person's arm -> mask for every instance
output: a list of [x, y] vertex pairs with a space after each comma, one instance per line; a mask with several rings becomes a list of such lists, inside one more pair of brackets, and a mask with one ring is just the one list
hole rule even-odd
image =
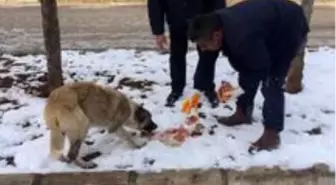
[[218, 9], [226, 8], [226, 0], [215, 0], [215, 3], [214, 10], [220, 10]]
[[221, 9], [225, 8], [226, 5], [225, 0], [207, 0], [205, 4], [204, 3], [202, 13], [210, 13], [215, 11]]
[[151, 29], [153, 35], [155, 35], [155, 40], [157, 48], [161, 51], [164, 51], [168, 46], [167, 39], [164, 33], [165, 13], [165, 9], [166, 9], [165, 5], [164, 0], [148, 0], [147, 4], [148, 14], [149, 21]]
[[151, 29], [153, 35], [160, 35], [164, 34], [164, 27], [165, 9], [164, 5], [163, 0], [148, 0], [147, 4], [148, 16], [149, 21]]

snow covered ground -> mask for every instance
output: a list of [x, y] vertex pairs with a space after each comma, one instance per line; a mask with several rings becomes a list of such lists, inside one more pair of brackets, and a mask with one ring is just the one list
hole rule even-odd
[[[335, 55], [334, 49], [322, 48], [318, 51], [308, 53], [304, 80], [305, 88], [303, 92], [297, 95], [286, 95], [286, 116], [285, 130], [281, 133], [282, 144], [280, 149], [272, 152], [261, 152], [251, 156], [247, 151], [249, 144], [257, 139], [262, 132], [261, 115], [261, 109], [263, 98], [260, 91], [256, 98], [254, 117], [256, 121], [253, 125], [230, 128], [218, 125], [213, 117], [232, 114], [235, 107], [234, 100], [225, 105], [221, 105], [216, 109], [211, 109], [205, 100], [200, 111], [206, 116], [200, 121], [206, 126], [207, 130], [202, 136], [188, 139], [181, 147], [172, 148], [156, 141], [150, 142], [146, 147], [137, 150], [131, 149], [117, 138], [113, 136], [107, 138], [107, 133], [101, 128], [92, 129], [81, 151], [81, 156], [90, 153], [101, 152], [100, 156], [92, 160], [98, 163], [96, 171], [109, 170], [138, 170], [145, 171], [149, 170], [195, 168], [228, 168], [245, 169], [252, 166], [266, 166], [270, 167], [277, 165], [284, 168], [297, 169], [309, 167], [316, 163], [326, 163], [334, 172], [335, 162]], [[0, 173], [17, 172], [31, 172], [82, 171], [78, 167], [51, 160], [48, 156], [49, 136], [41, 117], [45, 99], [29, 95], [38, 90], [44, 90], [41, 86], [45, 80], [46, 65], [44, 55], [17, 57], [4, 54], [0, 59], [0, 83], [3, 87], [0, 92]], [[64, 75], [66, 82], [95, 80], [99, 83], [119, 88], [135, 101], [145, 103], [145, 107], [152, 111], [155, 120], [159, 125], [159, 131], [177, 126], [182, 122], [182, 116], [179, 104], [174, 108], [164, 108], [164, 100], [169, 90], [168, 55], [159, 55], [154, 52], [139, 52], [131, 50], [111, 50], [100, 53], [66, 51], [62, 52]], [[221, 57], [217, 62], [216, 77], [217, 85], [222, 80], [227, 80], [237, 86], [237, 74], [229, 65], [225, 57]], [[192, 79], [197, 61], [197, 52], [189, 52], [188, 57], [188, 85], [185, 91], [185, 97], [192, 94]]]

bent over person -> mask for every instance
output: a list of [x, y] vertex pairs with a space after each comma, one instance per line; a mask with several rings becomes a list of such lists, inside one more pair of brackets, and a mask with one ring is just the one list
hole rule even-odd
[[[167, 44], [167, 40], [164, 29], [165, 21], [167, 21], [170, 35], [170, 57], [169, 61], [170, 63], [171, 91], [166, 100], [166, 106], [173, 106], [176, 101], [182, 96], [186, 81], [186, 56], [188, 48], [188, 40], [187, 36], [188, 24], [188, 20], [198, 14], [211, 12], [217, 9], [224, 8], [225, 6], [225, 0], [148, 0], [148, 15], [152, 34], [155, 35], [156, 43], [157, 47], [162, 50]], [[215, 90], [214, 80], [215, 70], [215, 63], [219, 53], [219, 51], [209, 51], [201, 52], [198, 48], [199, 60], [194, 77], [194, 88], [200, 90], [206, 96], [212, 107], [217, 107], [219, 103]]]
[[227, 56], [230, 63], [235, 70], [239, 72], [239, 85], [244, 90], [243, 94], [239, 96], [236, 103], [237, 107], [235, 112], [232, 116], [219, 118], [218, 121], [227, 126], [235, 126], [243, 124], [251, 124], [255, 96], [260, 83], [262, 83], [261, 91], [264, 97], [262, 112], [263, 116], [264, 131], [261, 137], [250, 146], [250, 151], [269, 150], [277, 148], [280, 143], [279, 133], [284, 129], [284, 86], [286, 75], [289, 69], [291, 61], [296, 55], [306, 38], [309, 28], [304, 15], [302, 8], [295, 3], [288, 0], [253, 0], [242, 2], [231, 7], [223, 9], [213, 13], [198, 16], [191, 21], [189, 31], [189, 39], [197, 43], [203, 51], [215, 51], [221, 48], [223, 54]]

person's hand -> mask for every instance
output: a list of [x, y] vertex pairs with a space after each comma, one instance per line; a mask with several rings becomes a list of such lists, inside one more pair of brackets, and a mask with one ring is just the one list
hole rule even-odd
[[167, 50], [168, 46], [167, 37], [163, 34], [159, 35], [156, 35], [155, 38], [157, 48], [162, 52], [166, 50]]

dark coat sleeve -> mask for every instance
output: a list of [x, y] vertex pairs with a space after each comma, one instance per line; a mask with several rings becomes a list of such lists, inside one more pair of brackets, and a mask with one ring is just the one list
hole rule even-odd
[[151, 29], [153, 35], [159, 35], [164, 33], [165, 8], [163, 0], [148, 0], [147, 4], [148, 16], [149, 22]]
[[210, 13], [217, 10], [225, 8], [226, 5], [225, 0], [208, 0], [204, 2], [203, 7], [203, 12], [201, 13]]
[[218, 10], [226, 7], [226, 0], [215, 0], [215, 8], [214, 6], [215, 10]]
[[272, 63], [268, 50], [265, 44], [263, 39], [258, 37], [255, 37], [251, 38], [246, 38], [246, 40], [238, 47], [236, 55], [239, 59], [240, 63], [246, 70], [246, 72], [257, 76], [260, 78], [264, 78], [269, 74]]

